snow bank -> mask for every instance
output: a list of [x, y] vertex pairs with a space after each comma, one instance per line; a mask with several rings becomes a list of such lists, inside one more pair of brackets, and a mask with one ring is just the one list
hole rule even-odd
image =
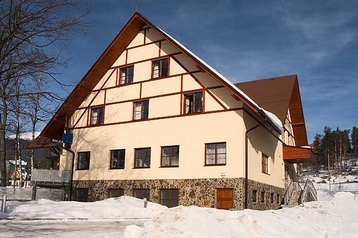
[[126, 238], [143, 237], [213, 237], [298, 237], [355, 237], [358, 232], [358, 214], [351, 211], [358, 211], [358, 199], [356, 195], [351, 193], [336, 193], [330, 201], [316, 202], [311, 202], [292, 208], [285, 208], [280, 210], [260, 211], [249, 210], [237, 211], [228, 211], [209, 208], [189, 207], [185, 207], [181, 206], [165, 210], [145, 223], [143, 229], [134, 225], [127, 227], [124, 234]]
[[2, 214], [0, 212], [0, 216], [4, 216], [22, 219], [104, 219], [102, 218], [111, 219], [123, 219], [150, 218], [167, 209], [166, 207], [156, 203], [148, 202], [147, 208], [144, 208], [144, 204], [143, 200], [125, 196], [117, 198], [112, 198], [96, 202], [61, 202], [42, 199], [37, 201], [25, 202], [17, 202], [9, 203], [8, 209], [8, 213]]

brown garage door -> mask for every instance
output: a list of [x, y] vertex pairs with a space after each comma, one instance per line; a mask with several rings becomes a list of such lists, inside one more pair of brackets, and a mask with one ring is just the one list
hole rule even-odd
[[217, 208], [220, 209], [228, 209], [233, 208], [233, 189], [227, 188], [221, 188], [217, 189]]

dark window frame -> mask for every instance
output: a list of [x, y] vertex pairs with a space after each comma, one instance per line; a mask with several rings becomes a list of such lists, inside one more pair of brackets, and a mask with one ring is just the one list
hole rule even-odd
[[[108, 188], [108, 198], [119, 197], [124, 195], [124, 189], [122, 188]], [[113, 192], [116, 194], [113, 196], [111, 196], [111, 192]]]
[[[149, 200], [150, 202], [150, 189], [144, 188], [134, 188], [133, 191], [133, 197], [141, 199], [146, 198], [148, 202]], [[136, 192], [138, 192], [140, 196], [135, 196], [137, 195]], [[146, 197], [144, 193], [148, 194], [147, 195]]]
[[252, 190], [252, 200], [255, 204], [257, 201], [257, 190]]
[[[110, 169], [125, 169], [125, 149], [116, 149], [114, 150], [110, 150]], [[116, 158], [117, 162], [117, 166], [114, 166], [114, 163], [113, 163]], [[116, 157], [113, 156], [116, 154]]]
[[262, 153], [261, 166], [262, 164], [262, 173], [267, 174], [269, 174], [269, 164], [268, 166], [269, 160], [269, 156], [265, 155], [267, 154]]
[[[75, 191], [75, 201], [84, 202], [88, 202], [89, 189], [87, 188], [76, 188]], [[80, 192], [81, 194], [79, 195], [78, 193]]]
[[[155, 79], [169, 76], [169, 58], [164, 58], [160, 59], [152, 61], [152, 75], [151, 73], [152, 79]], [[157, 70], [157, 74], [155, 73]], [[157, 69], [155, 68], [158, 67]]]
[[[180, 148], [179, 145], [174, 145], [176, 146], [162, 146], [161, 149], [161, 167], [178, 167], [179, 165], [179, 157], [180, 151], [179, 153]], [[168, 156], [165, 156], [163, 155], [166, 149], [169, 149], [169, 153]], [[163, 163], [163, 162], [166, 157], [168, 157], [168, 159], [169, 163], [167, 165]], [[175, 164], [173, 163], [173, 159], [174, 159], [177, 158], [177, 164]], [[177, 152], [177, 156], [175, 156], [173, 150], [176, 149], [178, 153]]]
[[[132, 65], [130, 66], [124, 67], [119, 69], [118, 81], [118, 85], [124, 85], [133, 83], [134, 75], [134, 65]], [[124, 82], [123, 80], [124, 78]]]
[[[89, 117], [88, 125], [91, 126], [103, 125], [104, 123], [104, 106], [95, 106], [97, 107], [92, 107], [90, 108]], [[94, 121], [95, 114], [94, 116], [95, 111], [96, 112], [100, 115], [98, 115], [96, 116], [96, 120]], [[97, 110], [99, 111], [98, 113]]]
[[[204, 111], [204, 97], [203, 99], [204, 94], [203, 91], [199, 91], [197, 92], [196, 92], [184, 94], [184, 101], [183, 106], [184, 106], [183, 110], [183, 114], [196, 114], [203, 113]], [[199, 99], [199, 103], [198, 101]]]
[[270, 197], [270, 203], [274, 203], [274, 194], [275, 193], [271, 192]]
[[[169, 208], [177, 206], [179, 206], [179, 189], [160, 189], [159, 194], [159, 204], [167, 206]], [[163, 198], [163, 192], [168, 192], [167, 197], [168, 198]], [[172, 198], [173, 195], [172, 192], [177, 192], [177, 196], [176, 198]], [[167, 203], [162, 202], [164, 201], [167, 201]], [[173, 203], [175, 204], [172, 204]]]
[[[133, 120], [144, 120], [149, 118], [149, 100], [143, 100], [145, 101], [141, 101], [133, 102]], [[140, 116], [141, 117], [137, 118], [137, 110], [136, 112], [137, 105], [140, 105]]]
[[[227, 149], [226, 142], [217, 142], [215, 143], [205, 143], [205, 166], [225, 166], [227, 162]], [[225, 146], [225, 153], [218, 153], [218, 146], [224, 144]], [[224, 163], [218, 162], [218, 155], [223, 155], [221, 154], [225, 154], [225, 159], [224, 157], [225, 162]], [[208, 147], [210, 146], [214, 146], [214, 153], [208, 153]], [[209, 158], [207, 157], [212, 157], [210, 156], [214, 155], [214, 163], [208, 163]]]
[[[76, 169], [79, 170], [89, 170], [90, 166], [90, 151], [84, 151], [82, 152], [78, 152], [77, 155], [77, 164]], [[87, 167], [82, 160], [83, 159], [87, 160]], [[83, 156], [82, 155], [86, 157], [84, 158], [80, 157]]]
[[[151, 149], [150, 147], [147, 147], [143, 148], [135, 148], [134, 151], [134, 168], [150, 168], [151, 162]], [[140, 166], [137, 165], [137, 161], [141, 161]], [[149, 164], [146, 166], [145, 167], [147, 161], [149, 161]], [[141, 156], [140, 156], [136, 153], [141, 153]], [[146, 158], [147, 155], [150, 158]]]
[[261, 203], [265, 203], [265, 191], [261, 191], [261, 195], [260, 200]]

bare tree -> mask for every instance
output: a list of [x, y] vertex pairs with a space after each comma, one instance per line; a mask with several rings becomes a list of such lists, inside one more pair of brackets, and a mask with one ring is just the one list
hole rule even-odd
[[[6, 161], [5, 140], [8, 116], [8, 101], [13, 93], [13, 81], [20, 79], [22, 84], [31, 84], [33, 75], [42, 75], [43, 78], [48, 78], [61, 84], [56, 78], [56, 71], [62, 66], [66, 66], [67, 60], [64, 54], [68, 48], [71, 39], [77, 36], [87, 28], [84, 18], [89, 12], [89, 8], [82, 9], [86, 5], [79, 1], [63, 0], [2, 0], [0, 3], [0, 186], [6, 185], [6, 170], [5, 159]], [[40, 92], [28, 92], [28, 94]]]

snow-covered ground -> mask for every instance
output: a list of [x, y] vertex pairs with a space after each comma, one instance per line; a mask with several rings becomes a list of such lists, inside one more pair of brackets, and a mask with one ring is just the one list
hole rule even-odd
[[[263, 237], [267, 238], [274, 237], [320, 237], [324, 238], [333, 237], [357, 237], [358, 231], [358, 189], [351, 192], [329, 191], [328, 183], [321, 183], [317, 177], [316, 184], [322, 186], [318, 193], [319, 201], [306, 203], [293, 208], [284, 208], [279, 210], [259, 211], [250, 210], [236, 211], [217, 210], [212, 208], [188, 207], [181, 206], [169, 209], [158, 204], [149, 202], [145, 209], [143, 200], [125, 196], [92, 203], [70, 202], [57, 202], [43, 199], [29, 202], [7, 202], [8, 213], [0, 213], [0, 237], [124, 237], [128, 238], [141, 237], [216, 237]], [[341, 186], [352, 185], [356, 187], [357, 183], [339, 181]]]

